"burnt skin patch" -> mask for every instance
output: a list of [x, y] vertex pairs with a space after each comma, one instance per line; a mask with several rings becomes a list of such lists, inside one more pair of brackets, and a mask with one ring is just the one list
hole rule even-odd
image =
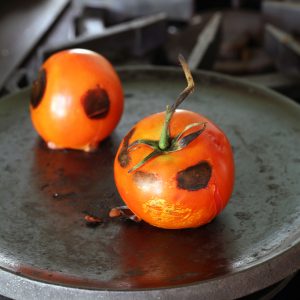
[[33, 82], [31, 91], [30, 102], [33, 108], [37, 108], [40, 103], [42, 99], [46, 88], [47, 76], [46, 71], [43, 69], [41, 69], [38, 74], [38, 75], [37, 79]]
[[201, 162], [177, 173], [177, 187], [181, 189], [192, 191], [195, 191], [206, 187], [211, 177], [212, 169], [209, 163], [205, 161]]
[[88, 90], [82, 98], [82, 103], [85, 113], [89, 119], [100, 119], [106, 117], [109, 111], [110, 106], [110, 102], [109, 97], [106, 91], [98, 86], [94, 89], [92, 89]]
[[135, 128], [132, 128], [127, 134], [124, 138], [123, 140], [123, 144], [118, 156], [118, 161], [120, 165], [122, 168], [126, 168], [130, 162], [131, 160], [130, 156], [129, 155], [128, 149], [129, 141], [131, 138], [135, 130]]
[[140, 188], [144, 190], [152, 191], [156, 189], [157, 185], [158, 184], [160, 183], [155, 174], [141, 171], [136, 171], [133, 175], [133, 179], [136, 185]]

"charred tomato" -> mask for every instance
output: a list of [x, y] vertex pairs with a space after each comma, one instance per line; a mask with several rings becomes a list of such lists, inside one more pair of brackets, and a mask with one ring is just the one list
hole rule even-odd
[[183, 57], [179, 55], [179, 60], [183, 68], [188, 84], [176, 101], [171, 107], [167, 107], [166, 112], [162, 112], [151, 115], [140, 121], [131, 129], [121, 142], [114, 163], [114, 170], [115, 182], [120, 195], [130, 210], [139, 218], [150, 224], [161, 228], [174, 229], [196, 227], [208, 223], [222, 211], [228, 202], [233, 189], [234, 179], [234, 162], [232, 150], [229, 141], [223, 131], [209, 119], [202, 115], [191, 111], [176, 109], [194, 89], [194, 82], [188, 66]]
[[117, 125], [123, 112], [123, 93], [121, 83], [118, 76], [113, 67], [108, 60], [99, 54], [88, 50], [80, 49], [72, 49], [59, 52], [54, 54], [46, 60], [39, 71], [37, 79], [33, 82], [30, 105], [30, 109], [32, 122], [36, 130], [39, 134], [46, 142], [49, 148], [55, 149], [68, 148], [89, 151], [94, 149], [98, 143], [107, 137], [114, 129]]

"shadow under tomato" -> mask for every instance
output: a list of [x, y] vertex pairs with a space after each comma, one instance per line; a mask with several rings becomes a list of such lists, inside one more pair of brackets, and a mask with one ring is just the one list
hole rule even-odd
[[114, 278], [115, 285], [120, 287], [143, 288], [153, 288], [182, 285], [208, 279], [221, 275], [226, 274], [230, 268], [230, 265], [226, 258], [225, 249], [225, 240], [224, 235], [213, 234], [222, 226], [218, 220], [214, 220], [213, 222], [200, 228], [180, 230], [165, 230], [153, 227], [144, 223], [136, 224], [132, 224], [128, 222], [122, 227], [115, 241], [114, 249], [120, 258], [119, 274], [123, 274], [118, 278]]
[[113, 174], [113, 163], [116, 150], [118, 145], [116, 137], [112, 136], [101, 143], [97, 151], [89, 153], [75, 150], [50, 150], [42, 140], [38, 139], [34, 147], [33, 174], [34, 183], [38, 193], [44, 195], [43, 201], [47, 202], [51, 210], [67, 211], [68, 215], [71, 211], [82, 212], [87, 212], [98, 215], [106, 215], [110, 208], [120, 204], [120, 200], [115, 189]]

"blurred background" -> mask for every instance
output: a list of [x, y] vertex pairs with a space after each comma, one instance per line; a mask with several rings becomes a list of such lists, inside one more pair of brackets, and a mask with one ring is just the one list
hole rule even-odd
[[[19, 90], [30, 85], [36, 77], [38, 69], [45, 59], [55, 52], [69, 48], [86, 48], [103, 54], [116, 66], [146, 65], [157, 66], [178, 66], [177, 55], [182, 52], [192, 70], [202, 69], [230, 75], [271, 88], [300, 103], [300, 0], [288, 1], [240, 0], [100, 0], [47, 0], [31, 0], [23, 1], [11, 0], [0, 2], [0, 95], [2, 96]], [[300, 278], [298, 274], [246, 299], [300, 299]]]
[[115, 65], [129, 65], [137, 64], [178, 66], [177, 56], [180, 52], [186, 57], [192, 70], [199, 68], [232, 75], [270, 87], [300, 102], [299, 72], [300, 68], [300, 1], [226, 0], [170, 0], [166, 1], [154, 0], [53, 0], [49, 1], [37, 0], [22, 1], [21, 0], [0, 1], [0, 95], [13, 92], [30, 84], [35, 77], [39, 67], [48, 56], [59, 50], [69, 48], [86, 48], [102, 53]]

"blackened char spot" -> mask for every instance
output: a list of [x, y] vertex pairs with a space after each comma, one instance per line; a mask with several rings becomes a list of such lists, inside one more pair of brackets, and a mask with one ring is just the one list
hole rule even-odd
[[118, 156], [118, 161], [120, 165], [122, 168], [126, 168], [130, 162], [131, 160], [130, 155], [129, 157], [128, 149], [129, 141], [133, 134], [135, 130], [135, 128], [132, 128], [127, 134], [124, 138], [123, 141], [122, 147]]
[[187, 190], [191, 191], [195, 191], [206, 187], [211, 177], [212, 169], [209, 163], [205, 161], [201, 162], [177, 173], [177, 184], [178, 188]]
[[88, 90], [82, 98], [82, 104], [85, 112], [88, 118], [93, 119], [100, 119], [106, 117], [109, 111], [110, 106], [110, 102], [109, 97], [106, 91], [98, 86], [96, 88]]
[[40, 103], [43, 97], [45, 91], [47, 79], [47, 75], [45, 69], [41, 69], [38, 74], [38, 75], [37, 79], [33, 81], [31, 92], [30, 102], [33, 108], [37, 108], [37, 107]]

